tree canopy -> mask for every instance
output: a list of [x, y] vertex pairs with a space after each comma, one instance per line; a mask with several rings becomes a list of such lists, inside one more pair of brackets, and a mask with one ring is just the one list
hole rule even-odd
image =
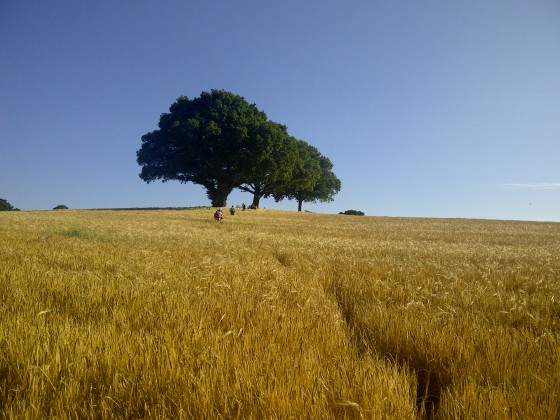
[[356, 210], [350, 209], [352, 210], [347, 210], [343, 212], [339, 212], [339, 214], [345, 215], [349, 215], [364, 216], [365, 214], [364, 212], [357, 210]]
[[333, 165], [331, 161], [326, 157], [321, 155], [319, 151], [314, 147], [302, 141], [299, 142], [300, 151], [300, 165], [292, 181], [284, 185], [285, 186], [275, 192], [274, 197], [277, 202], [285, 198], [298, 201], [298, 211], [301, 211], [303, 202], [328, 202], [332, 201], [341, 188], [341, 182], [332, 171]]
[[161, 115], [157, 130], [153, 131], [142, 136], [142, 145], [137, 154], [137, 161], [142, 167], [140, 178], [149, 183], [157, 179], [164, 181], [177, 180], [184, 183], [190, 182], [204, 186], [213, 206], [225, 206], [227, 197], [233, 190], [247, 179], [248, 169], [263, 159], [260, 143], [264, 141], [262, 135], [262, 126], [267, 123], [267, 116], [255, 106], [248, 103], [240, 96], [221, 90], [213, 90], [209, 93], [204, 92], [197, 98], [191, 100], [184, 96], [180, 97], [170, 108], [170, 112]]
[[261, 197], [267, 197], [271, 195], [284, 185], [292, 180], [297, 166], [299, 157], [297, 145], [297, 141], [287, 133], [287, 127], [273, 122], [270, 122], [263, 126], [263, 133], [262, 137], [264, 140], [261, 145], [263, 149], [259, 154], [263, 158], [248, 169], [247, 179], [237, 188], [243, 191], [249, 192], [253, 194], [253, 200], [252, 205], [258, 209]]
[[18, 211], [19, 209], [13, 207], [6, 199], [0, 198], [0, 211]]
[[159, 119], [158, 129], [142, 135], [141, 146], [137, 153], [137, 162], [141, 167], [140, 178], [149, 183], [156, 180], [164, 182], [175, 180], [184, 183], [192, 182], [203, 186], [214, 207], [225, 207], [228, 195], [236, 188], [253, 194], [253, 203], [257, 208], [262, 197], [274, 196], [278, 200], [284, 198], [298, 199], [300, 211], [302, 201], [330, 201], [340, 188], [340, 182], [331, 171], [332, 163], [321, 155], [316, 148], [289, 135], [286, 126], [269, 120], [264, 112], [238, 95], [222, 90], [212, 90], [192, 99], [182, 95]]

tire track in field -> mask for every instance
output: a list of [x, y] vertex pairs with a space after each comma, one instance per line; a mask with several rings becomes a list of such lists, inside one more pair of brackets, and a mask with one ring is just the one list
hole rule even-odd
[[359, 355], [368, 351], [372, 351], [410, 371], [416, 379], [416, 406], [419, 418], [424, 419], [436, 419], [442, 393], [450, 387], [451, 382], [449, 374], [432, 362], [429, 355], [423, 354], [416, 349], [412, 351], [404, 345], [392, 342], [383, 337], [382, 331], [375, 329], [373, 320], [364, 319], [356, 306], [360, 304], [357, 296], [353, 296], [354, 292], [345, 287], [342, 283], [333, 281], [331, 290], [327, 291], [328, 295], [332, 296], [336, 301], [343, 318], [352, 332], [351, 337]]

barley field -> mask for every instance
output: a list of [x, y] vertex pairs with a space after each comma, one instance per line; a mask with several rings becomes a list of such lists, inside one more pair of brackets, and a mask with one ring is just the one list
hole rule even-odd
[[185, 210], [76, 210], [0, 213], [0, 419], [55, 419], [145, 418], [176, 419], [560, 419], [560, 223], [443, 219], [415, 219], [326, 215], [268, 210], [239, 212], [215, 223], [212, 208]]

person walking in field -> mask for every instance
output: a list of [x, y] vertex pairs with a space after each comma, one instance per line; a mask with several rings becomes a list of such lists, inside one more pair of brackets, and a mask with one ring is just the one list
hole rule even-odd
[[223, 213], [220, 207], [214, 214], [214, 219], [219, 222], [221, 222], [223, 218]]
[[229, 210], [231, 215], [234, 216], [235, 214], [235, 210], [236, 212], [235, 206], [234, 208], [233, 204]]

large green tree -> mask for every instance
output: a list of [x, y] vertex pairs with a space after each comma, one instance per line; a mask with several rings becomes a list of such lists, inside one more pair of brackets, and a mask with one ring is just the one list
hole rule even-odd
[[[314, 147], [302, 140], [297, 140], [296, 142], [298, 153], [298, 160], [290, 181], [286, 183], [279, 188], [272, 194], [277, 202], [285, 198], [290, 199], [297, 199], [297, 195], [299, 191], [308, 191], [313, 189], [321, 174], [321, 169], [319, 164], [320, 152]], [[298, 211], [301, 211], [301, 202], [298, 205]]]
[[321, 156], [319, 160], [319, 164], [321, 168], [321, 173], [317, 182], [311, 191], [302, 191], [298, 199], [301, 207], [301, 202], [330, 202], [334, 200], [334, 196], [341, 190], [341, 181], [336, 176], [332, 170], [334, 166], [328, 157]]
[[321, 155], [315, 147], [311, 146], [301, 141], [300, 148], [302, 159], [300, 168], [293, 180], [282, 189], [278, 190], [274, 195], [277, 202], [285, 198], [290, 199], [295, 199], [298, 203], [298, 212], [302, 210], [302, 206], [303, 202], [328, 202], [332, 201], [341, 188], [341, 182], [332, 171], [333, 165], [331, 161], [326, 157]]
[[147, 182], [176, 180], [183, 183], [191, 182], [205, 187], [212, 206], [221, 207], [226, 206], [227, 197], [233, 189], [254, 178], [253, 168], [257, 167], [268, 158], [266, 143], [269, 142], [270, 127], [266, 114], [240, 96], [223, 90], [213, 90], [209, 92], [202, 92], [200, 97], [192, 99], [182, 96], [170, 107], [169, 112], [161, 115], [157, 129], [142, 136], [142, 144], [137, 153], [137, 162], [142, 168], [139, 177]]
[[289, 136], [286, 127], [278, 123], [270, 122], [262, 127], [261, 136], [262, 140], [259, 145], [260, 149], [258, 155], [262, 157], [250, 168], [244, 183], [237, 188], [243, 191], [253, 193], [253, 198], [252, 205], [258, 208], [261, 198], [270, 196], [292, 180], [294, 171], [297, 166], [299, 158], [297, 143], [293, 137]]

